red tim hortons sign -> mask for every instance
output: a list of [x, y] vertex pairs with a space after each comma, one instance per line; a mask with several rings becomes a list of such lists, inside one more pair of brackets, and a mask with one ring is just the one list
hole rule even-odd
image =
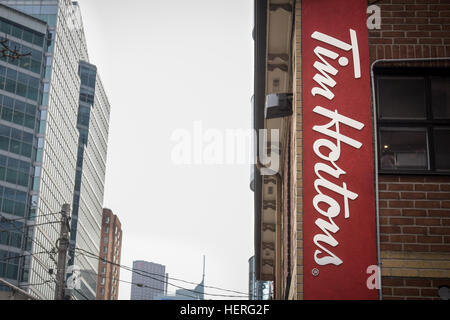
[[371, 122], [370, 73], [366, 18], [367, 0], [302, 0], [302, 68], [303, 90], [303, 181], [304, 291], [304, 298], [317, 300], [328, 299], [378, 299], [378, 291], [368, 286], [368, 268], [377, 265], [374, 175], [373, 135]]

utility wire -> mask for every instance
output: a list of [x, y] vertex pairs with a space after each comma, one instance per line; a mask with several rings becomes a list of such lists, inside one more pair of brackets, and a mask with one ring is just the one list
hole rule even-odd
[[[32, 219], [23, 217], [15, 218], [14, 219], [6, 218], [4, 215], [0, 214], [0, 222], [6, 221], [6, 222], [10, 221], [33, 220], [36, 218], [46, 217], [44, 218], [46, 219], [44, 220], [49, 221], [49, 216], [54, 216], [62, 213], [60, 212], [54, 212], [56, 213], [51, 213], [37, 216]], [[52, 226], [54, 230], [58, 233], [59, 233], [59, 231], [56, 227]], [[40, 225], [30, 225], [26, 227], [33, 227], [38, 226]], [[50, 222], [47, 224], [51, 224], [56, 223], [56, 221], [54, 222]]]
[[[34, 286], [34, 287], [48, 284], [52, 282], [57, 283], [55, 278], [52, 277], [52, 275], [50, 275], [50, 279], [40, 283], [28, 284], [27, 284], [22, 287], [29, 287]], [[20, 284], [19, 287], [21, 287]]]
[[[117, 279], [114, 279], [120, 282], [126, 283], [128, 284], [135, 285], [139, 287], [143, 287], [159, 291], [164, 292], [166, 291], [163, 289], [152, 287], [144, 284], [131, 282], [129, 281]], [[180, 294], [175, 292], [176, 295], [181, 296], [187, 297], [195, 299], [198, 297], [191, 296], [184, 294]], [[112, 279], [108, 277], [107, 277], [105, 278]]]
[[21, 217], [10, 219], [12, 218], [6, 218], [3, 213], [2, 215], [0, 212], [0, 220], [4, 219], [10, 221], [30, 220], [32, 221], [36, 218], [51, 216], [61, 214], [61, 212], [57, 212], [55, 213], [51, 213], [43, 215], [39, 215], [32, 218], [29, 218]]
[[[98, 256], [83, 249], [79, 248], [75, 248], [76, 250], [80, 250], [84, 252], [85, 252], [85, 254], [94, 258], [96, 258], [102, 261], [106, 261], [106, 262], [124, 269], [128, 271], [136, 273], [159, 282], [166, 283], [174, 287], [198, 294], [202, 294], [212, 296], [222, 297], [243, 298], [248, 298], [248, 294], [238, 296], [234, 295], [230, 295], [214, 294], [201, 292], [185, 288], [186, 287], [179, 286], [171, 283], [148, 275], [147, 272], [140, 270], [136, 270], [131, 268], [127, 266], [122, 265], [109, 261], [106, 260]], [[145, 273], [140, 273], [143, 272]]]
[[41, 251], [43, 252], [39, 252], [31, 254], [26, 254], [14, 256], [8, 257], [9, 258], [0, 259], [0, 262], [3, 262], [15, 259], [18, 259], [26, 257], [30, 257], [36, 255], [47, 253], [47, 251]]
[[[243, 292], [232, 290], [211, 286], [199, 284], [195, 282], [188, 281], [171, 277], [166, 277], [169, 279], [189, 284], [197, 285], [206, 288], [224, 291], [234, 293], [241, 294], [247, 296], [248, 296], [248, 294]], [[89, 254], [94, 256], [98, 259], [102, 261], [104, 261], [111, 264], [116, 264], [92, 253], [88, 252]], [[159, 274], [153, 273], [147, 271], [141, 270], [138, 271], [151, 275], [159, 276]], [[78, 249], [86, 252], [88, 251], [81, 249], [80, 249]]]
[[[213, 296], [223, 297], [248, 298], [248, 294], [244, 294], [245, 296], [228, 295], [216, 294], [205, 293], [197, 291], [173, 284], [167, 281], [161, 280], [148, 275], [148, 274], [152, 274], [143, 270], [137, 270], [133, 269], [130, 267], [118, 264], [104, 259], [94, 254], [90, 253], [85, 250], [78, 248], [75, 249], [81, 250], [86, 252], [92, 257], [96, 258], [100, 260], [119, 267], [131, 272], [136, 273], [140, 275], [154, 280], [159, 282], [166, 283], [177, 288], [186, 290], [192, 292], [192, 293], [208, 295]], [[222, 288], [218, 288], [218, 290], [223, 290], [230, 291]], [[198, 285], [201, 286], [201, 284]], [[195, 284], [197, 283], [192, 283]]]
[[19, 228], [15, 227], [16, 230], [23, 234], [34, 243], [39, 246], [48, 253], [50, 254], [50, 252], [40, 243], [31, 237], [28, 237], [28, 235], [26, 235], [24, 230], [22, 230]]
[[84, 293], [79, 290], [75, 288], [73, 289], [78, 293], [86, 300], [92, 300], [87, 297], [86, 296]]
[[[33, 243], [37, 245], [46, 252], [56, 265], [56, 262], [53, 256], [52, 257], [52, 252], [51, 252], [45, 248], [45, 246], [37, 240], [33, 239], [33, 237], [29, 237], [25, 232], [22, 228], [22, 230], [19, 228], [14, 228], [17, 230], [21, 233], [26, 236], [26, 239], [30, 239]], [[37, 258], [38, 263], [45, 268], [50, 269], [48, 265], [46, 265], [43, 263], [38, 259]], [[54, 245], [52, 249], [55, 249]]]
[[[59, 221], [55, 221], [53, 222], [49, 222], [37, 224], [31, 225], [24, 224], [23, 226], [29, 228], [31, 228], [46, 225], [54, 224], [58, 224], [61, 222]], [[10, 232], [16, 230], [14, 229], [6, 229], [0, 228], [0, 232]], [[8, 222], [11, 224], [12, 224], [12, 222]]]
[[32, 284], [28, 284], [25, 286], [38, 286], [47, 284], [53, 282], [53, 279], [49, 280], [47, 280], [43, 282], [39, 283]]

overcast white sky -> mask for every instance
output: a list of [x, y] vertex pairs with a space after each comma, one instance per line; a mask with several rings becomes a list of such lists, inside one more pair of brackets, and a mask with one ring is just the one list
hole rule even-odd
[[[120, 217], [123, 229], [122, 264], [131, 266], [133, 260], [145, 260], [166, 265], [169, 276], [199, 283], [202, 273], [202, 255], [206, 254], [206, 284], [246, 292], [248, 291], [248, 260], [253, 253], [253, 194], [249, 188], [249, 165], [191, 165], [177, 166], [171, 162], [172, 141], [171, 136], [175, 129], [193, 130], [194, 122], [201, 121], [205, 129], [251, 129], [250, 99], [253, 91], [253, 42], [251, 36], [253, 23], [252, 0], [78, 0], [81, 7], [91, 62], [97, 65], [112, 106], [105, 197], [105, 205]], [[121, 282], [119, 299], [130, 299], [130, 286]], [[121, 279], [131, 281], [131, 273], [121, 270]], [[169, 286], [169, 293], [176, 289]]]

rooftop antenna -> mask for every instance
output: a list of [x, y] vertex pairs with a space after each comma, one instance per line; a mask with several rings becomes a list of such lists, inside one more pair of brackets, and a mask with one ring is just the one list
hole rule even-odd
[[203, 272], [202, 281], [204, 284], [205, 274], [205, 254], [203, 257]]

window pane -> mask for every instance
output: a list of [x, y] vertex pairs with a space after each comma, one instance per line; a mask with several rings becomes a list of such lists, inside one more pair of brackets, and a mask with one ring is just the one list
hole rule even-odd
[[432, 97], [433, 117], [436, 119], [450, 119], [450, 77], [433, 77], [431, 83], [432, 93]]
[[450, 150], [448, 142], [450, 141], [450, 129], [435, 129], [434, 132], [435, 159], [436, 169], [445, 170], [450, 170]]
[[390, 169], [428, 169], [428, 158], [427, 133], [425, 128], [421, 129], [397, 128], [380, 128], [380, 151], [381, 156], [380, 160], [381, 164], [381, 169], [389, 170]]
[[21, 39], [22, 37], [22, 32], [23, 32], [21, 28], [14, 26], [12, 26], [12, 35], [17, 38]]
[[17, 171], [8, 169], [6, 173], [6, 181], [11, 183], [14, 184], [16, 183], [17, 179]]
[[423, 77], [411, 77], [407, 78], [403, 77], [382, 77], [378, 79], [378, 104], [380, 118], [385, 119], [400, 119], [404, 118], [413, 119], [426, 119], [426, 108], [425, 85], [425, 81]]
[[30, 42], [31, 43], [33, 38], [33, 34], [30, 32], [26, 30], [24, 30], [23, 33], [22, 37], [24, 41]]
[[3, 108], [2, 111], [1, 117], [2, 119], [7, 121], [11, 121], [13, 116], [13, 111], [7, 108]]
[[8, 150], [14, 153], [19, 154], [20, 154], [20, 147], [21, 143], [20, 142], [15, 140], [11, 140], [10, 146], [10, 150]]

